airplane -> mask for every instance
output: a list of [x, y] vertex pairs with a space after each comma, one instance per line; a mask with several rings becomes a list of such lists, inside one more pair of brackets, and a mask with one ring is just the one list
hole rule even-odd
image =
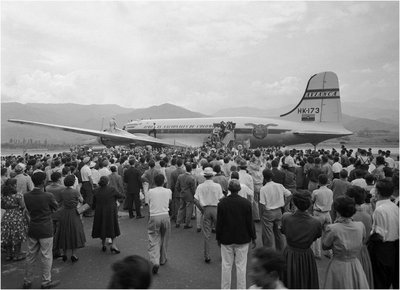
[[330, 139], [354, 134], [343, 127], [338, 76], [334, 72], [327, 71], [313, 75], [309, 80], [304, 93], [299, 103], [290, 111], [275, 118], [231, 117], [214, 117], [171, 119], [151, 119], [132, 121], [128, 123], [121, 129], [116, 127], [102, 131], [30, 121], [14, 119], [9, 119], [8, 122], [51, 128], [81, 134], [96, 136], [99, 143], [108, 147], [120, 145], [142, 145], [188, 147], [201, 147], [205, 142], [219, 141], [222, 145], [235, 144], [241, 144], [248, 148], [271, 146], [292, 145], [310, 143], [315, 146], [320, 142]]

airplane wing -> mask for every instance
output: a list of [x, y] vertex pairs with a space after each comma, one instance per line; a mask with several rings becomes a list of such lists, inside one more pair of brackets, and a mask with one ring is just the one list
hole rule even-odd
[[116, 145], [129, 144], [133, 143], [143, 145], [149, 145], [187, 147], [185, 144], [172, 142], [155, 138], [150, 136], [138, 136], [121, 129], [116, 129], [115, 132], [103, 131], [88, 129], [67, 126], [51, 124], [32, 121], [21, 120], [15, 119], [9, 119], [8, 122], [42, 127], [55, 129], [79, 134], [95, 136], [111, 142]]

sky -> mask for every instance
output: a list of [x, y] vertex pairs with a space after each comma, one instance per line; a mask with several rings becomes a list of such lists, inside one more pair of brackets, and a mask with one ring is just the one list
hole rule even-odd
[[262, 107], [277, 108], [298, 103], [304, 92], [308, 79], [317, 72], [332, 71], [338, 75], [342, 102], [360, 102], [399, 99], [399, 2], [362, 1], [342, 2], [310, 1], [303, 2], [263, 1], [152, 2], [114, 1], [1, 1], [1, 102], [41, 103], [114, 104], [130, 108], [141, 108], [169, 103], [209, 115], [225, 107]]

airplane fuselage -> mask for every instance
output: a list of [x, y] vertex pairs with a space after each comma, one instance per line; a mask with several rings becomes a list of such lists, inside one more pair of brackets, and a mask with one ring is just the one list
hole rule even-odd
[[[340, 127], [338, 128], [337, 124], [324, 124], [322, 134], [313, 134], [313, 136], [305, 136], [300, 134], [296, 134], [296, 130], [302, 130], [306, 129], [316, 131], [322, 127], [321, 123], [315, 124], [311, 124], [288, 121], [277, 118], [228, 117], [214, 117], [212, 118], [197, 118], [175, 119], [153, 119], [133, 121], [125, 125], [125, 130], [131, 134], [140, 135], [149, 135], [153, 136], [152, 131], [155, 126], [156, 132], [156, 138], [166, 140], [172, 142], [186, 144], [193, 146], [198, 146], [207, 141], [213, 131], [215, 124], [220, 124], [222, 121], [226, 123], [231, 122], [235, 124], [234, 130], [235, 142], [240, 143], [247, 143], [251, 148], [265, 146], [298, 144], [307, 143], [316, 144], [325, 140], [346, 135], [350, 132]], [[343, 132], [338, 131], [341, 128]], [[328, 131], [332, 131], [331, 135]]]

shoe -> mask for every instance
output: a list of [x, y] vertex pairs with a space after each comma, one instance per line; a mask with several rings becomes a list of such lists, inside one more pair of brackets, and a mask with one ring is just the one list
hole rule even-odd
[[65, 262], [67, 261], [67, 255], [62, 255], [62, 259], [64, 263]]
[[131, 219], [135, 217], [136, 216], [132, 213], [133, 214], [129, 214], [129, 218]]
[[136, 219], [140, 219], [146, 217], [142, 215], [139, 216], [136, 216]]
[[216, 230], [214, 229], [213, 228], [211, 232], [213, 233], [216, 233]]
[[197, 228], [197, 232], [200, 233], [201, 232], [201, 228]]
[[31, 289], [32, 287], [32, 282], [24, 282], [23, 287], [23, 289]]
[[321, 260], [321, 256], [315, 255], [315, 259]]
[[105, 252], [106, 252], [107, 249], [105, 245], [102, 246], [102, 251]]
[[152, 269], [152, 273], [155, 274], [157, 274], [159, 269], [159, 265], [154, 265]]
[[161, 266], [166, 264], [167, 263], [167, 259], [162, 263], [160, 263]]
[[182, 228], [187, 229], [193, 228], [193, 226], [190, 226], [186, 225]]
[[256, 223], [260, 223], [260, 220], [258, 219], [253, 221]]
[[180, 224], [176, 224], [175, 228], [176, 226], [176, 228], [180, 228]]
[[49, 289], [54, 288], [61, 283], [60, 282], [59, 280], [52, 280], [54, 281], [50, 281], [49, 283], [43, 285], [42, 283], [41, 288], [42, 289]]
[[209, 258], [205, 258], [205, 262], [208, 263], [212, 262], [211, 261], [211, 259]]
[[118, 254], [120, 253], [120, 250], [112, 247], [110, 247], [110, 251], [113, 253]]
[[78, 261], [79, 259], [77, 256], [73, 255], [72, 254], [71, 259], [72, 263], [74, 263]]

